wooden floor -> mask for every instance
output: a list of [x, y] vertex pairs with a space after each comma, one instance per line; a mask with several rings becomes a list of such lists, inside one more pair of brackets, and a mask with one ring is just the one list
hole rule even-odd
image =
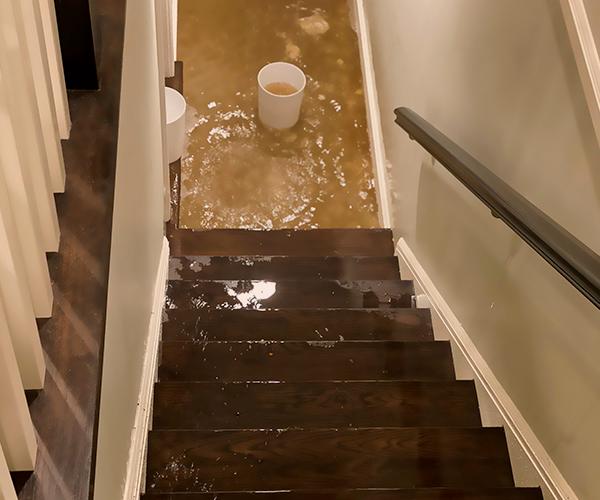
[[98, 70], [102, 81], [101, 91], [69, 93], [69, 105], [72, 123], [70, 139], [63, 142], [66, 176], [66, 192], [56, 196], [61, 235], [60, 252], [49, 256], [49, 266], [53, 285], [54, 307], [52, 319], [40, 322], [40, 333], [47, 369], [44, 389], [29, 404], [38, 439], [38, 454], [34, 473], [16, 477], [20, 500], [88, 500], [93, 490], [93, 478], [108, 278], [117, 141], [125, 8], [124, 2], [113, 0], [95, 0], [92, 15], [98, 31], [96, 40], [101, 58]]
[[[449, 342], [434, 341], [430, 311], [412, 308], [413, 283], [401, 280], [390, 230], [245, 231], [241, 230], [188, 231], [177, 228], [179, 165], [174, 163], [171, 170], [173, 217], [167, 228], [172, 253], [164, 321], [158, 382], [155, 387], [152, 431], [149, 436], [145, 500], [307, 500], [541, 500], [538, 489], [515, 488], [503, 429], [482, 427], [473, 381], [456, 381]], [[181, 64], [169, 84], [182, 91]]]

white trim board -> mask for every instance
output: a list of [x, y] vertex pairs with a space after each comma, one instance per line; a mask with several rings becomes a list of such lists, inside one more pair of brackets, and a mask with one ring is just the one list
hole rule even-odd
[[353, 11], [358, 37], [362, 68], [369, 132], [371, 144], [371, 152], [374, 169], [380, 221], [382, 226], [388, 228], [392, 227], [392, 216], [390, 206], [386, 167], [387, 163], [381, 123], [381, 119], [372, 53], [370, 36], [365, 7], [364, 0], [350, 0], [350, 7], [355, 6]]
[[177, 60], [178, 33], [178, 0], [171, 0], [171, 19], [172, 25], [171, 29], [172, 39], [171, 45], [173, 62]]
[[510, 397], [504, 389], [443, 297], [404, 239], [400, 238], [396, 247], [396, 253], [399, 257], [403, 278], [414, 280], [417, 295], [417, 304], [424, 302], [431, 307], [436, 340], [450, 340], [456, 369], [457, 377], [461, 379], [474, 379], [476, 385], [483, 424], [487, 426], [503, 426], [505, 430], [516, 483], [519, 486], [541, 486], [545, 500], [576, 500], [577, 497], [548, 454]]
[[7, 500], [17, 500], [17, 497], [10, 474], [5, 457], [4, 456], [1, 444], [0, 445], [0, 499]]
[[600, 145], [600, 58], [598, 46], [600, 40], [595, 40], [588, 16], [584, 0], [561, 0], [561, 5], [565, 22], [571, 41], [573, 51], [582, 82], [590, 113], [598, 141]]
[[154, 291], [152, 314], [149, 323], [148, 335], [144, 357], [142, 377], [129, 453], [124, 491], [122, 500], [139, 500], [145, 479], [147, 438], [151, 423], [154, 384], [157, 377], [159, 344], [161, 337], [162, 313], [165, 298], [168, 273], [169, 251], [168, 240], [164, 238], [157, 274]]

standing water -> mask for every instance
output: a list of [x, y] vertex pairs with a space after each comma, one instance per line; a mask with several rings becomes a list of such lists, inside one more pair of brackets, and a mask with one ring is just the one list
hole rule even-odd
[[[285, 228], [378, 227], [378, 221], [357, 37], [351, 26], [347, 0], [180, 0], [178, 56], [184, 63], [184, 91], [189, 109], [187, 120], [188, 136], [187, 151], [182, 163], [180, 227], [191, 229], [229, 228], [274, 229]], [[308, 79], [301, 116], [297, 125], [290, 130], [274, 131], [261, 126], [257, 116], [257, 73], [265, 64], [276, 61], [290, 62], [302, 68]]]

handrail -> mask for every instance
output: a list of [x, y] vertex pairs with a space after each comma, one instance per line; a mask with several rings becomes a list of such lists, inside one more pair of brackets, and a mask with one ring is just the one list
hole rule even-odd
[[493, 216], [500, 219], [528, 244], [600, 310], [600, 256], [521, 195], [477, 160], [429, 123], [409, 108], [399, 108], [395, 110], [397, 124], [430, 153], [456, 178], [491, 210]]

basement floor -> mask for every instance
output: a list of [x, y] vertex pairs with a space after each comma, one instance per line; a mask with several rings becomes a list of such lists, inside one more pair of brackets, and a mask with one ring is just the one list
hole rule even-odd
[[[179, 225], [181, 229], [245, 228], [250, 229], [379, 227], [357, 37], [351, 25], [348, 2], [344, 0], [179, 0], [178, 57], [184, 64], [185, 95], [188, 102], [188, 135], [187, 152], [181, 163], [181, 191]], [[307, 73], [308, 83], [300, 122], [289, 131], [275, 132], [264, 128], [257, 120], [257, 73], [266, 63], [282, 60], [296, 64]]]

